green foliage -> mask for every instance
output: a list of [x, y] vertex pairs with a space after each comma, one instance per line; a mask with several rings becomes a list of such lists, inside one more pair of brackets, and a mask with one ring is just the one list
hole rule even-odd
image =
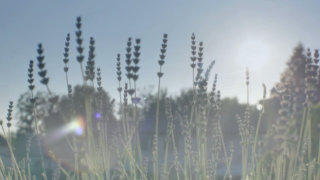
[[[66, 123], [71, 121], [78, 116], [86, 117], [86, 109], [85, 105], [86, 99], [85, 100], [86, 95], [92, 96], [91, 107], [94, 110], [91, 115], [94, 119], [96, 113], [100, 113], [103, 121], [115, 121], [114, 112], [114, 106], [113, 102], [107, 92], [104, 91], [98, 92], [93, 88], [88, 86], [82, 86], [78, 85], [80, 86], [75, 86], [71, 97], [66, 95], [61, 97], [59, 101], [55, 105], [54, 110], [50, 111], [50, 114], [45, 118], [44, 122], [46, 129], [50, 129], [60, 127]], [[52, 116], [58, 116], [59, 118], [54, 119]]]
[[312, 123], [311, 128], [312, 126], [311, 133], [311, 137], [312, 143], [311, 141], [312, 147], [312, 152], [313, 156], [319, 156], [320, 154], [318, 154], [319, 140], [319, 136], [320, 136], [319, 132], [320, 126], [320, 104], [319, 104], [312, 108], [311, 113], [311, 119]]
[[[226, 98], [221, 100], [221, 107], [222, 125], [222, 129], [224, 133], [228, 136], [230, 136], [234, 137], [238, 135], [239, 131], [237, 123], [237, 117], [238, 115], [242, 115], [245, 113], [247, 104], [241, 104], [239, 103], [237, 98]], [[259, 112], [255, 106], [250, 106], [249, 110], [250, 118], [250, 122], [252, 122], [251, 126], [255, 127], [257, 122]]]
[[[29, 136], [33, 135], [35, 132], [35, 119], [33, 110], [34, 108], [33, 104], [31, 101], [32, 96], [30, 92], [25, 92], [27, 93], [22, 94], [19, 99], [17, 105], [17, 115], [19, 118], [18, 125], [18, 129], [17, 133], [18, 135]], [[45, 116], [47, 116], [49, 106], [48, 107], [49, 101], [48, 94], [47, 94], [43, 92], [38, 92], [36, 95], [36, 102], [37, 118], [41, 121], [43, 121]]]

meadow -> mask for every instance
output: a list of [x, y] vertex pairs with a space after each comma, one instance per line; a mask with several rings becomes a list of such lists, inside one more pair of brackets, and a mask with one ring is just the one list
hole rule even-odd
[[[177, 97], [170, 97], [161, 86], [164, 75], [163, 69], [170, 65], [166, 58], [166, 52], [170, 45], [170, 35], [164, 33], [159, 40], [159, 57], [153, 57], [159, 71], [149, 75], [157, 78], [157, 90], [155, 94], [142, 95], [138, 93], [138, 86], [144, 86], [139, 80], [141, 45], [141, 39], [129, 37], [125, 47], [126, 54], [116, 54], [114, 60], [115, 67], [100, 67], [95, 62], [95, 38], [89, 37], [89, 47], [84, 47], [83, 41], [88, 38], [82, 32], [82, 17], [76, 17], [75, 32], [66, 36], [62, 61], [66, 65], [60, 69], [65, 75], [65, 87], [66, 91], [64, 95], [58, 95], [50, 88], [56, 85], [51, 84], [46, 65], [45, 46], [40, 43], [36, 50], [36, 59], [31, 61], [26, 69], [27, 93], [21, 96], [18, 102], [9, 102], [6, 120], [1, 120], [2, 133], [0, 158], [0, 179], [116, 179], [264, 179], [268, 180], [275, 179], [306, 179], [313, 180], [320, 179], [320, 148], [318, 127], [320, 108], [319, 104], [320, 96], [319, 50], [304, 50], [301, 44], [295, 50], [294, 55], [298, 54], [299, 58], [292, 57], [280, 81], [271, 93], [267, 93], [267, 87], [262, 83], [260, 105], [257, 107], [249, 104], [250, 69], [244, 70], [246, 76], [242, 83], [247, 92], [247, 102], [232, 109], [226, 105], [228, 101], [221, 98], [221, 93], [217, 88], [217, 76], [214, 72], [215, 60], [204, 65], [203, 56], [205, 50], [203, 42], [197, 40], [195, 34], [191, 34], [190, 45], [190, 59], [185, 62], [190, 64], [190, 88]], [[232, 112], [237, 117], [232, 126], [237, 128], [234, 141], [230, 141], [230, 137], [223, 126], [224, 117]], [[79, 68], [83, 84], [73, 85], [69, 79], [69, 68]], [[104, 82], [101, 73], [102, 69], [112, 70], [119, 84], [112, 85], [108, 82]], [[16, 105], [19, 115], [18, 130], [13, 130], [13, 113]], [[117, 89], [119, 97], [111, 97], [104, 89], [104, 85]], [[76, 43], [76, 59], [70, 59], [70, 43]], [[39, 79], [42, 85], [46, 87], [47, 92], [38, 92], [34, 79]], [[69, 67], [70, 61], [77, 61], [80, 67]], [[213, 84], [209, 84], [209, 79], [213, 79]], [[266, 127], [265, 122], [273, 124]], [[239, 159], [239, 164], [233, 165]]]

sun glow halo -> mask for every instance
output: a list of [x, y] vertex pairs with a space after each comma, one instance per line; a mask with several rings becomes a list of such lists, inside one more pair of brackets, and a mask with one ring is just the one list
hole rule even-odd
[[270, 47], [267, 41], [264, 39], [257, 37], [249, 37], [241, 43], [239, 45], [237, 49], [237, 54], [236, 58], [238, 63], [242, 65], [242, 67], [248, 67], [249, 69], [253, 69], [255, 70], [263, 68], [268, 62], [270, 58]]

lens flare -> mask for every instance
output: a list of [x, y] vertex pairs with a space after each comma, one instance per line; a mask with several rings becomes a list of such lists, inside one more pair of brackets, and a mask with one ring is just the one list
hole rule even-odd
[[85, 123], [84, 119], [80, 116], [74, 119], [74, 120], [58, 129], [53, 131], [49, 134], [48, 138], [50, 141], [50, 142], [58, 140], [62, 138], [62, 137], [71, 133], [73, 133], [79, 136], [80, 136], [84, 133]]
[[81, 127], [77, 127], [75, 130], [75, 134], [77, 134], [79, 136], [83, 134], [83, 128]]
[[[64, 167], [68, 168], [69, 169], [73, 169], [73, 167], [72, 162], [73, 162], [72, 158], [68, 158], [68, 156], [67, 149], [70, 147], [66, 147], [66, 136], [72, 134], [78, 136], [82, 136], [85, 132], [85, 121], [84, 117], [80, 116], [76, 116], [78, 117], [73, 118], [70, 122], [56, 129], [53, 129], [48, 132], [45, 136], [43, 140], [43, 146], [48, 157], [53, 158], [51, 159], [56, 160], [56, 159], [55, 155], [63, 159], [60, 163], [62, 163]], [[54, 152], [53, 156], [52, 152]]]
[[100, 119], [101, 118], [101, 114], [100, 113], [96, 113], [95, 116], [96, 119]]
[[81, 118], [79, 118], [66, 125], [65, 129], [64, 130], [66, 133], [67, 134], [71, 132], [73, 132], [77, 135], [79, 135], [79, 136], [83, 134], [84, 124], [83, 119]]

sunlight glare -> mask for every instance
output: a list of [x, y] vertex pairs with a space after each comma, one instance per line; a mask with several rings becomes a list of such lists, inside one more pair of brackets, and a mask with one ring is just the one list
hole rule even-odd
[[83, 131], [83, 120], [80, 118], [79, 118], [75, 120], [66, 125], [65, 130], [66, 133], [74, 132], [77, 135], [82, 135]]
[[241, 43], [239, 44], [236, 58], [237, 58], [237, 63], [241, 64], [241, 68], [247, 67], [250, 69], [255, 69], [255, 70], [263, 68], [263, 66], [267, 64], [269, 60], [270, 56], [270, 47], [267, 41], [261, 38], [257, 37], [249, 37]]
[[64, 136], [71, 133], [75, 133], [76, 135], [81, 136], [83, 134], [85, 126], [84, 123], [84, 119], [82, 117], [78, 117], [74, 119], [74, 120], [60, 128], [52, 132], [49, 136], [50, 141], [55, 141], [62, 138]]

